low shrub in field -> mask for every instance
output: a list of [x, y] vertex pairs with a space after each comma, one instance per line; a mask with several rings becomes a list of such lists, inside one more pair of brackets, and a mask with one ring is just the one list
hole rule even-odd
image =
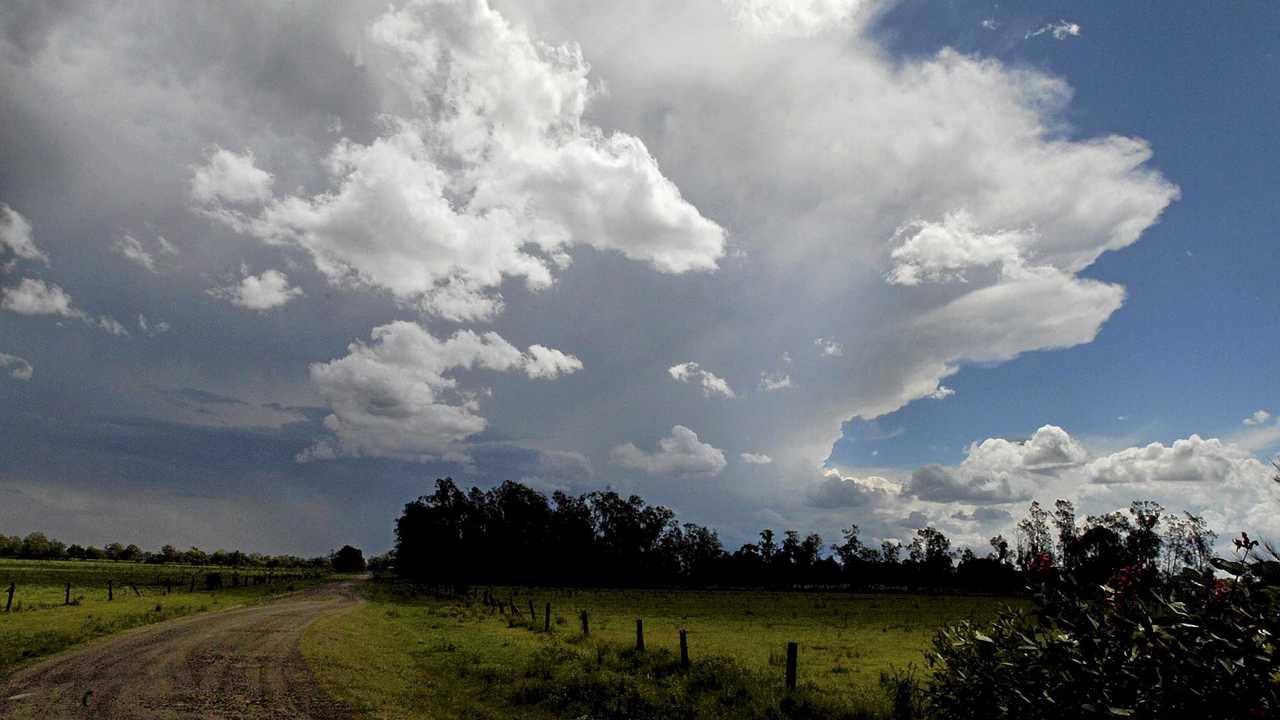
[[1280, 562], [1234, 562], [1217, 560], [1214, 565], [1234, 576], [1226, 580], [1211, 573], [1187, 570], [1172, 580], [1158, 582], [1131, 568], [1123, 569], [1102, 586], [1078, 583], [1069, 575], [1046, 574], [1031, 612], [1008, 611], [989, 627], [965, 622], [939, 633], [930, 658], [935, 671], [926, 690], [929, 709], [936, 718], [964, 720], [1114, 718], [1185, 718], [1230, 720], [1280, 717]]

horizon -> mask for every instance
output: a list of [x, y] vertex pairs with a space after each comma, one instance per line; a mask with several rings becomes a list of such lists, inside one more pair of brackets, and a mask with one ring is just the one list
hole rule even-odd
[[1280, 450], [1280, 404], [1269, 358], [1280, 344], [1274, 132], [1280, 77], [1272, 33], [1280, 6], [1178, 7], [1047, 2], [1028, 7], [938, 5], [920, 0], [716, 0], [603, 5], [576, 0], [421, 2], [117, 7], [16, 3], [0, 15], [0, 408], [0, 534], [39, 532], [68, 543], [222, 548], [313, 557], [350, 543], [373, 557], [391, 548], [395, 517], [443, 476], [486, 489], [512, 479], [544, 493], [616, 489], [714, 529], [731, 550], [767, 527], [820, 533], [829, 543], [853, 522], [873, 544], [931, 526], [975, 551], [1011, 529], [1032, 501], [1072, 500], [1081, 518], [1148, 500], [1203, 516], [1224, 542], [1241, 531], [1280, 542], [1274, 458]]

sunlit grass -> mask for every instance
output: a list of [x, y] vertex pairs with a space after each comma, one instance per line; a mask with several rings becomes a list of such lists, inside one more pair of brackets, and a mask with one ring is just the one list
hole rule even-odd
[[[635, 645], [635, 619], [644, 620], [646, 649], [653, 657], [678, 658], [678, 630], [687, 629], [691, 659], [730, 658], [735, 677], [748, 678], [757, 703], [779, 694], [783, 688], [786, 643], [799, 643], [799, 682], [829, 707], [884, 712], [888, 704], [880, 683], [881, 672], [922, 664], [923, 654], [938, 627], [969, 617], [990, 618], [1005, 601], [993, 598], [815, 593], [506, 589], [494, 591], [503, 600], [514, 599], [520, 614], [514, 620], [478, 603], [460, 603], [375, 583], [368, 589], [369, 603], [315, 623], [305, 636], [304, 651], [327, 687], [367, 717], [548, 717], [557, 700], [531, 703], [524, 689], [543, 664], [557, 664], [541, 682], [583, 685], [569, 657], [597, 661], [606, 677], [633, 662], [618, 653]], [[636, 671], [651, 677], [650, 691], [663, 696], [687, 691], [661, 679], [660, 666]], [[590, 636], [581, 638], [579, 612], [588, 611]], [[542, 633], [546, 602], [552, 603], [551, 633]], [[528, 599], [534, 600], [537, 622], [529, 623]]]

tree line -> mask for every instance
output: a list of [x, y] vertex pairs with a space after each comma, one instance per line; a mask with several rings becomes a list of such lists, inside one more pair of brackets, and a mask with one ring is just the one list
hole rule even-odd
[[839, 542], [827, 545], [819, 534], [763, 529], [758, 540], [727, 551], [714, 529], [678, 521], [670, 509], [612, 491], [596, 491], [574, 496], [558, 490], [549, 497], [520, 483], [508, 481], [489, 491], [474, 487], [464, 493], [451, 478], [437, 479], [434, 491], [407, 504], [396, 524], [396, 544], [390, 559], [397, 574], [416, 581], [451, 585], [457, 589], [478, 584], [556, 585], [611, 587], [659, 586], [846, 587], [851, 589], [900, 588], [1005, 593], [1019, 591], [1036, 567], [1047, 562], [1091, 580], [1103, 581], [1125, 566], [1152, 568], [1151, 572], [1176, 573], [1184, 567], [1207, 567], [1215, 536], [1199, 516], [1173, 515], [1151, 501], [1136, 502], [1126, 511], [1077, 519], [1071, 502], [1059, 499], [1050, 513], [1035, 501], [1017, 527], [1013, 543], [997, 534], [984, 554], [969, 548], [955, 548], [942, 530], [929, 526], [916, 529], [909, 543], [888, 539], [873, 547], [863, 542], [856, 524], [844, 530]]
[[109, 560], [150, 564], [180, 564], [237, 567], [286, 568], [317, 568], [330, 566], [334, 556], [306, 558], [290, 555], [271, 555], [222, 550], [206, 552], [196, 547], [180, 550], [168, 543], [155, 552], [143, 550], [137, 544], [110, 543], [101, 547], [67, 544], [37, 531], [23, 537], [0, 534], [0, 558], [43, 560]]

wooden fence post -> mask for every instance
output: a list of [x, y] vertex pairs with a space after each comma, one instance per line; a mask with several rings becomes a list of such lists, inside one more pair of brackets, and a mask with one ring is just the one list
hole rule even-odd
[[113, 580], [108, 579], [108, 601], [113, 601]]
[[66, 582], [65, 586], [64, 605], [70, 605], [70, 596], [71, 582]]
[[589, 636], [589, 616], [587, 610], [583, 610], [580, 614], [582, 636]]
[[190, 582], [189, 593], [195, 593], [195, 588], [196, 576], [193, 572]]
[[787, 646], [786, 669], [786, 687], [787, 691], [792, 691], [796, 689], [797, 671], [797, 663], [798, 647], [796, 642], [789, 642]]
[[642, 619], [638, 618], [636, 620], [636, 650], [641, 653], [645, 650], [643, 630], [643, 623]]
[[5, 612], [8, 613], [11, 611], [13, 598], [16, 590], [16, 584], [12, 582], [11, 583], [7, 591], [7, 598]]
[[545, 608], [544, 632], [550, 632], [551, 614], [551, 603], [547, 601]]
[[530, 597], [528, 600], [528, 607], [529, 611], [530, 623], [532, 629], [536, 630], [536, 610], [533, 601]]
[[684, 629], [680, 629], [679, 632], [680, 656], [681, 666], [687, 668], [689, 665], [689, 660], [687, 640], [687, 631]]

